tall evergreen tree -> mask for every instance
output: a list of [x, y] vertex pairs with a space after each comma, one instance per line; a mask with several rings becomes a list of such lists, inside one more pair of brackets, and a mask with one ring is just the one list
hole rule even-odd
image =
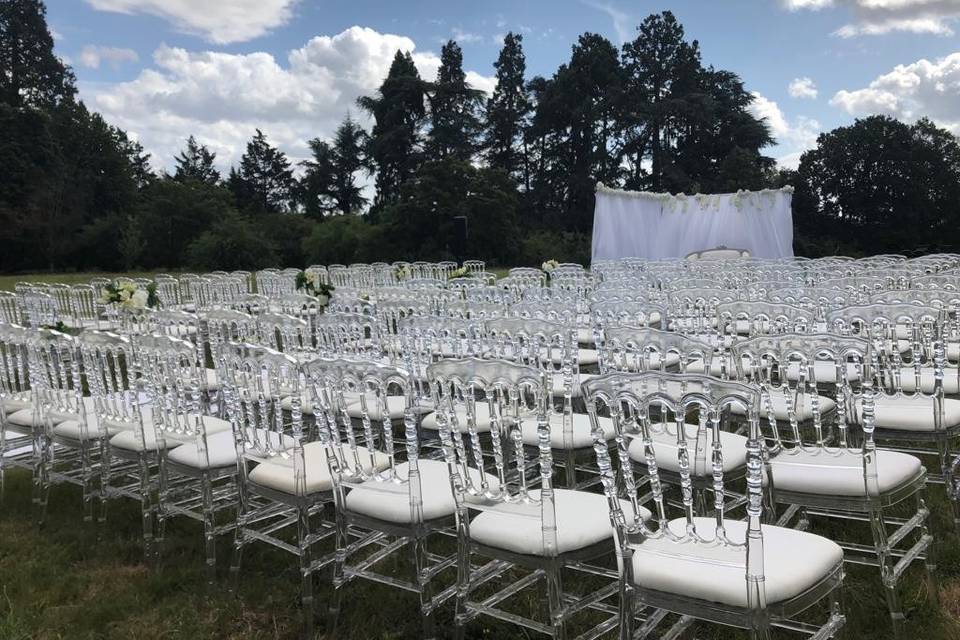
[[73, 73], [53, 52], [53, 40], [46, 23], [46, 8], [41, 0], [0, 0], [0, 102], [16, 108], [27, 106], [44, 108], [51, 107], [64, 101], [72, 101], [76, 91]]
[[376, 194], [375, 205], [383, 205], [399, 197], [401, 185], [414, 173], [422, 158], [422, 137], [421, 130], [426, 113], [424, 101], [427, 85], [420, 77], [410, 53], [397, 51], [387, 76], [374, 97], [366, 96], [358, 99], [359, 105], [370, 113], [375, 121], [370, 140], [368, 154], [376, 174]]
[[334, 167], [333, 185], [331, 194], [338, 210], [345, 215], [359, 212], [367, 203], [367, 198], [363, 196], [362, 189], [357, 183], [357, 173], [369, 166], [364, 151], [367, 144], [368, 136], [362, 127], [348, 115], [336, 130], [333, 141]]
[[434, 160], [452, 158], [463, 160], [471, 159], [476, 149], [481, 129], [479, 114], [483, 99], [483, 92], [472, 88], [467, 82], [462, 65], [463, 61], [462, 50], [456, 42], [450, 40], [442, 47], [440, 68], [429, 98], [431, 127], [428, 137], [426, 150], [427, 159]]
[[524, 155], [522, 150], [523, 134], [532, 107], [524, 79], [526, 66], [522, 45], [522, 35], [510, 32], [506, 36], [495, 64], [497, 83], [491, 98], [487, 103], [485, 145], [487, 149], [487, 159], [491, 167], [497, 168], [516, 178], [523, 175], [525, 184], [529, 187], [529, 174], [525, 169]]
[[175, 159], [176, 168], [175, 170], [174, 179], [180, 182], [185, 182], [193, 180], [212, 185], [219, 184], [221, 177], [214, 165], [216, 154], [212, 152], [204, 145], [198, 143], [193, 135], [188, 138], [186, 147]]
[[308, 141], [313, 157], [300, 163], [305, 172], [298, 182], [298, 199], [302, 205], [304, 214], [311, 218], [319, 219], [335, 210], [337, 205], [334, 199], [334, 186], [336, 175], [336, 165], [335, 152], [328, 143], [318, 138]]
[[257, 128], [256, 133], [247, 146], [238, 169], [230, 169], [229, 185], [241, 209], [254, 213], [277, 213], [287, 210], [295, 187], [295, 182], [289, 161], [284, 153], [269, 144], [263, 132]]

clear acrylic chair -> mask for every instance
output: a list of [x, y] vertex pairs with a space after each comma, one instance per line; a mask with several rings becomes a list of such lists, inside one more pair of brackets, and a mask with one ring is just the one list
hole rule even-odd
[[[831, 331], [840, 335], [850, 335], [870, 340], [880, 363], [874, 414], [876, 441], [886, 448], [918, 456], [922, 459], [935, 458], [935, 463], [928, 466], [927, 482], [943, 483], [953, 506], [955, 526], [960, 523], [960, 480], [957, 472], [960, 465], [960, 456], [956, 455], [957, 439], [960, 435], [960, 399], [944, 397], [947, 376], [957, 375], [958, 370], [946, 367], [946, 354], [942, 338], [945, 312], [938, 308], [907, 304], [893, 305], [874, 304], [848, 307], [829, 312], [826, 318]], [[861, 400], [857, 399], [853, 416], [857, 424], [862, 424]]]
[[[613, 525], [618, 559], [620, 604], [619, 638], [648, 637], [672, 613], [681, 616], [662, 637], [679, 638], [696, 620], [746, 629], [752, 638], [769, 640], [776, 626], [817, 638], [833, 637], [845, 623], [839, 600], [843, 574], [843, 550], [830, 540], [809, 533], [763, 524], [763, 441], [759, 426], [760, 393], [755, 387], [699, 375], [645, 372], [629, 374], [611, 373], [583, 383], [591, 418], [610, 413], [622, 443], [615, 461], [604, 446], [598, 446], [597, 455]], [[681, 480], [682, 501], [679, 508], [672, 507], [663, 494], [657, 450], [662, 445], [653, 435], [654, 420], [674, 421], [676, 468]], [[733, 520], [725, 511], [726, 458], [746, 456], [748, 501], [746, 521]], [[646, 458], [655, 516], [648, 521], [635, 485], [629, 448], [632, 441], [639, 441]], [[694, 510], [694, 465], [707, 458], [714, 488], [713, 514], [698, 516]], [[731, 406], [737, 404], [748, 417], [747, 445], [725, 446], [721, 434], [728, 429]], [[712, 432], [709, 454], [693, 454], [683, 434], [690, 414], [696, 414], [698, 432]], [[825, 624], [796, 619], [800, 613], [825, 600], [829, 605]]]
[[19, 411], [32, 410], [34, 396], [30, 385], [28, 359], [29, 354], [27, 345], [32, 336], [33, 331], [15, 325], [0, 323], [0, 503], [4, 497], [5, 468], [10, 467], [34, 469], [35, 440], [30, 426], [15, 426], [6, 417]]
[[[873, 545], [838, 541], [845, 549], [847, 562], [879, 566], [895, 634], [900, 630], [904, 616], [897, 588], [898, 580], [914, 560], [925, 561], [931, 594], [938, 593], [934, 578], [933, 538], [927, 524], [929, 513], [925, 500], [925, 471], [919, 459], [909, 454], [877, 448], [874, 438], [874, 407], [876, 400], [873, 378], [879, 364], [866, 340], [828, 335], [788, 335], [756, 338], [739, 343], [733, 348], [743, 379], [759, 386], [766, 405], [769, 395], [782, 392], [788, 397], [788, 427], [778, 424], [767, 408], [768, 419], [761, 418], [762, 431], [769, 446], [765, 467], [770, 520], [784, 527], [799, 515], [797, 529], [811, 529], [810, 514], [829, 518], [867, 522], [872, 534]], [[808, 398], [818, 398], [821, 393], [830, 395], [838, 411], [826, 413], [820, 400], [810, 403], [814, 418], [802, 421], [795, 415]], [[850, 429], [848, 409], [859, 395], [863, 418], [862, 429]], [[914, 511], [901, 518], [889, 513], [900, 504], [914, 502]], [[777, 503], [789, 506], [777, 519]]]
[[[455, 564], [456, 553], [439, 554], [428, 551], [428, 543], [439, 535], [453, 535], [455, 503], [444, 461], [421, 458], [417, 429], [421, 412], [413, 379], [405, 370], [381, 364], [338, 359], [313, 362], [305, 366], [305, 375], [319, 406], [321, 438], [327, 440], [337, 517], [337, 548], [333, 574], [335, 593], [332, 613], [338, 613], [347, 583], [358, 577], [417, 594], [423, 623], [422, 638], [435, 637], [433, 615], [436, 608], [456, 593], [454, 585], [442, 590], [434, 585], [436, 575]], [[410, 574], [407, 578], [388, 568], [402, 552], [407, 554]], [[396, 431], [403, 434], [402, 440], [395, 438]], [[328, 633], [335, 633], [335, 620]]]
[[[608, 602], [617, 592], [612, 580], [578, 596], [564, 590], [563, 571], [580, 586], [585, 573], [613, 578], [615, 573], [591, 561], [610, 554], [612, 533], [603, 496], [594, 493], [553, 488], [554, 467], [548, 413], [549, 396], [545, 372], [532, 367], [494, 360], [464, 359], [442, 361], [429, 366], [428, 374], [432, 386], [443, 445], [457, 506], [456, 517], [459, 547], [455, 620], [457, 637], [464, 637], [466, 624], [478, 616], [488, 616], [558, 638], [565, 638], [571, 619], [586, 608], [603, 619], [582, 637], [592, 638], [617, 626], [617, 608]], [[546, 620], [522, 616], [510, 611], [510, 603], [524, 592], [545, 583], [548, 615]], [[526, 456], [522, 435], [530, 422], [536, 424], [540, 453], [533, 461]], [[490, 455], [482, 451], [477, 424], [487, 421], [493, 444]], [[493, 594], [477, 600], [477, 590], [481, 585], [500, 586]], [[498, 480], [496, 485], [489, 481], [484, 467]], [[473, 558], [489, 559], [475, 568]]]

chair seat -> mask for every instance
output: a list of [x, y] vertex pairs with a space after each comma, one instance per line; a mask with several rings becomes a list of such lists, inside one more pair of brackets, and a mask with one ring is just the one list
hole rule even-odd
[[[875, 427], [885, 429], [916, 432], [931, 432], [935, 431], [934, 416], [934, 406], [932, 397], [897, 397], [881, 396], [875, 399]], [[950, 428], [960, 426], [960, 400], [947, 398], [943, 402], [942, 428]], [[862, 420], [862, 399], [856, 399], [856, 421]]]
[[5, 398], [3, 404], [3, 409], [6, 414], [13, 413], [24, 409], [28, 409], [32, 407], [28, 394], [21, 396], [11, 395]]
[[[820, 495], [859, 496], [867, 495], [864, 478], [863, 457], [859, 452], [846, 449], [827, 448], [821, 450], [795, 449], [779, 453], [769, 461], [775, 490], [779, 490]], [[876, 454], [879, 493], [884, 494], [904, 485], [917, 478], [923, 471], [922, 462], [914, 456], [894, 451], [878, 450]], [[876, 491], [871, 487], [871, 495], [876, 495]]]
[[[54, 426], [53, 431], [55, 435], [74, 440], [96, 439], [100, 439], [100, 431], [95, 420], [88, 420], [85, 439], [81, 427], [81, 422], [78, 420], [67, 420]], [[105, 420], [103, 425], [106, 427], [108, 436], [112, 436], [133, 427], [128, 427], [121, 423], [115, 421]]]
[[[479, 433], [486, 433], [490, 431], [490, 418], [488, 405], [483, 401], [477, 401], [475, 408], [476, 431]], [[460, 433], [468, 433], [467, 416], [466, 409], [461, 406], [457, 406], [455, 410]], [[435, 412], [425, 415], [421, 420], [421, 428], [434, 431], [439, 430], [439, 426], [437, 422], [437, 414]]]
[[168, 461], [179, 464], [199, 469], [218, 468], [236, 465], [237, 460], [235, 439], [232, 432], [220, 432], [207, 437], [206, 456], [202, 455], [195, 443], [186, 443], [171, 450], [167, 457]]
[[[142, 440], [137, 429], [127, 429], [110, 438], [110, 446], [122, 449], [139, 452], [144, 450], [144, 441], [148, 450], [157, 450], [155, 431], [148, 423], [144, 430], [144, 436]], [[230, 423], [224, 420], [210, 416], [203, 416], [204, 427], [209, 441], [211, 436], [223, 432], [228, 432], [232, 437], [232, 427]], [[191, 434], [179, 434], [168, 432], [164, 435], [165, 448], [170, 449], [182, 443], [194, 444], [195, 437]], [[195, 414], [191, 419], [196, 418]]]
[[[960, 377], [958, 369], [945, 368], [942, 383], [944, 393], [950, 395], [957, 395], [960, 391]], [[913, 367], [903, 367], [900, 371], [900, 381], [902, 390], [907, 393], [914, 393], [917, 389], [917, 381], [916, 372]], [[920, 392], [932, 395], [935, 389], [935, 373], [933, 367], [922, 367], [920, 371]]]
[[[769, 396], [770, 406], [777, 421], [789, 421], [789, 414], [787, 404], [787, 399], [782, 392], [776, 391]], [[813, 419], [814, 413], [812, 396], [808, 394], [803, 396], [801, 403], [794, 406], [794, 412], [797, 420], [802, 421]], [[821, 416], [835, 409], [836, 405], [834, 400], [825, 396], [817, 396]], [[745, 408], [738, 404], [731, 405], [731, 411], [739, 415], [745, 415]], [[768, 408], [765, 402], [761, 405], [760, 412], [761, 419], [767, 417]]]
[[577, 335], [577, 339], [579, 344], [594, 344], [595, 342], [594, 330], [590, 327], [579, 327], [576, 329]]
[[[589, 448], [593, 446], [593, 440], [589, 415], [575, 413], [571, 415], [572, 419], [572, 433], [569, 441], [565, 441], [565, 436], [563, 430], [563, 414], [554, 412], [549, 416], [551, 448], [564, 450]], [[538, 424], [534, 415], [524, 419], [521, 429], [523, 443], [528, 446], [537, 446], [539, 442]], [[612, 419], [604, 417], [598, 417], [598, 423], [603, 433], [605, 440], [609, 441], [615, 437], [616, 432]]]
[[[678, 446], [675, 423], [664, 423], [653, 425], [654, 429], [651, 434], [654, 441], [654, 450], [657, 466], [662, 470], [679, 473]], [[712, 432], [708, 429], [699, 444], [703, 448], [701, 463], [696, 465], [698, 425], [688, 423], [685, 427], [691, 473], [695, 476], [702, 477], [712, 474]], [[745, 467], [747, 437], [721, 430], [720, 439], [723, 455], [722, 470], [726, 473]], [[632, 438], [628, 448], [628, 453], [631, 459], [645, 465], [646, 459], [643, 442], [641, 438]]]
[[[404, 396], [387, 396], [386, 401], [388, 416], [390, 420], [401, 420], [404, 416], [404, 412], [407, 405], [407, 402]], [[374, 421], [378, 421], [383, 420], [379, 404], [375, 396], [370, 395], [367, 400], [368, 404], [367, 409], [369, 418]], [[347, 405], [346, 410], [348, 417], [355, 419], [359, 419], [363, 417], [361, 402], [358, 397], [357, 401]], [[422, 414], [432, 411], [432, 407], [418, 405], [413, 412]]]
[[[382, 520], [397, 523], [413, 523], [410, 505], [409, 482], [398, 483], [387, 480], [372, 479], [354, 487], [348, 494], [345, 502], [347, 510]], [[420, 459], [419, 464], [423, 521], [428, 521], [453, 515], [456, 507], [447, 464], [439, 460]], [[396, 473], [402, 479], [407, 479], [409, 472], [409, 463], [403, 463], [396, 466]], [[490, 487], [495, 490], [499, 488], [499, 481], [494, 475], [484, 474]], [[480, 485], [480, 471], [471, 468], [470, 473], [476, 485]]]
[[[642, 588], [744, 608], [748, 606], [746, 574], [746, 552], [744, 548], [733, 548], [697, 543], [678, 544], [666, 538], [648, 538], [634, 548], [633, 565], [635, 583]], [[809, 533], [763, 524], [763, 561], [767, 602], [773, 604], [788, 600], [805, 592], [831, 573], [843, 560], [843, 550], [829, 539]], [[738, 542], [746, 540], [746, 522], [728, 520], [724, 523], [728, 539]], [[714, 541], [716, 522], [714, 518], [694, 518], [698, 534], [709, 541]], [[685, 533], [686, 519], [678, 518], [669, 523], [670, 530], [679, 536]]]
[[220, 384], [218, 379], [216, 369], [207, 368], [204, 372], [204, 379], [202, 382], [203, 390], [210, 392], [217, 391], [220, 389]]
[[[333, 482], [327, 459], [327, 450], [321, 442], [311, 442], [303, 446], [305, 466], [304, 491], [297, 486], [293, 461], [289, 459], [272, 458], [258, 465], [249, 472], [248, 479], [253, 483], [294, 495], [306, 495], [331, 490]], [[389, 458], [378, 450], [373, 453], [373, 463], [371, 464], [369, 450], [364, 447], [357, 447], [364, 471], [371, 472], [375, 466], [378, 471], [385, 469], [389, 464]]]
[[[543, 556], [546, 552], [544, 548], [540, 504], [500, 504], [495, 507], [481, 512], [470, 522], [470, 537], [473, 541], [491, 547], [526, 555]], [[611, 550], [613, 533], [610, 523], [607, 499], [601, 494], [565, 489], [554, 489], [555, 507], [557, 522], [557, 553], [565, 553], [583, 549], [605, 540], [611, 540]], [[621, 501], [624, 513], [629, 519], [633, 509], [627, 501]], [[540, 490], [530, 491], [531, 499], [540, 500]], [[645, 520], [650, 518], [650, 512], [644, 509], [641, 514]]]
[[[575, 377], [575, 382], [571, 389], [571, 398], [579, 398], [582, 394], [581, 384], [587, 380], [597, 376], [598, 374], [581, 373]], [[551, 384], [553, 396], [558, 399], [563, 397], [564, 393], [564, 376], [559, 373], [551, 376]]]

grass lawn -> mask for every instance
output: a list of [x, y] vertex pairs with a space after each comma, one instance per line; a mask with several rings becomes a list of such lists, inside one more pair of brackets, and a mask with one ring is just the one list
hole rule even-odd
[[73, 273], [44, 273], [13, 275], [0, 275], [0, 290], [6, 290], [13, 291], [17, 282], [39, 282], [73, 284], [88, 284], [93, 277], [104, 277], [111, 278], [120, 276], [137, 277], [153, 277], [157, 272], [127, 272], [123, 273], [115, 272], [75, 272]]
[[[33, 521], [30, 498], [30, 476], [23, 470], [9, 471], [5, 500], [0, 511], [0, 640], [108, 638], [297, 638], [301, 619], [298, 601], [299, 579], [294, 557], [257, 544], [245, 552], [242, 584], [238, 596], [227, 593], [230, 540], [223, 538], [218, 548], [220, 581], [211, 588], [205, 582], [201, 528], [192, 523], [173, 521], [159, 569], [143, 564], [138, 506], [117, 501], [104, 527], [82, 524], [79, 491], [69, 486], [53, 487], [47, 525], [40, 529]], [[921, 566], [909, 569], [901, 588], [908, 619], [905, 637], [912, 640], [954, 640], [960, 637], [960, 540], [941, 516], [934, 521], [939, 535], [941, 607], [928, 600]], [[325, 633], [323, 614], [317, 614], [320, 639], [418, 638], [420, 630], [415, 596], [364, 581], [346, 585], [340, 625], [335, 634]], [[876, 568], [851, 566], [846, 580], [847, 638], [889, 639], [888, 618]], [[531, 638], [542, 637], [486, 618], [468, 626], [468, 638]], [[697, 638], [744, 638], [745, 634], [706, 625], [698, 629]], [[442, 637], [452, 637], [452, 602], [437, 612]], [[327, 573], [318, 577], [317, 609], [323, 611], [331, 593]], [[938, 515], [948, 510], [939, 487], [932, 489], [931, 506]], [[518, 599], [514, 605], [529, 612], [537, 601], [531, 596]], [[777, 631], [775, 638], [796, 636]], [[566, 588], [577, 587], [569, 580]]]

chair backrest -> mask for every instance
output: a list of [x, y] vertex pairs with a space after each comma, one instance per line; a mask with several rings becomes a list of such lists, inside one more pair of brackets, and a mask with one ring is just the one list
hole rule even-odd
[[312, 348], [312, 335], [309, 323], [305, 320], [294, 316], [281, 313], [263, 313], [257, 317], [261, 342], [267, 346], [279, 352], [290, 354], [304, 353]]
[[[759, 386], [762, 395], [761, 416], [768, 427], [765, 436], [779, 448], [788, 445], [824, 448], [832, 436], [825, 423], [828, 412], [833, 415], [837, 430], [835, 444], [847, 448], [849, 441], [848, 421], [856, 409], [853, 401], [863, 395], [863, 387], [871, 385], [879, 365], [869, 342], [860, 338], [823, 334], [786, 334], [757, 337], [735, 343], [731, 348], [738, 380]], [[787, 416], [784, 427], [779, 429], [773, 399], [779, 395], [781, 400], [777, 404], [785, 409]], [[821, 406], [821, 393], [835, 401], [836, 409], [831, 413]], [[790, 440], [783, 440], [783, 428], [789, 429]]]
[[83, 391], [81, 377], [82, 370], [76, 339], [68, 335], [48, 329], [41, 329], [34, 331], [28, 342], [28, 362], [30, 385], [34, 392], [34, 400], [35, 424], [43, 424], [45, 428], [52, 428], [53, 424], [52, 415], [77, 416], [83, 414]]
[[380, 325], [375, 316], [352, 313], [325, 313], [315, 318], [316, 345], [319, 355], [330, 357], [358, 357], [366, 359], [377, 359], [383, 357], [384, 350], [381, 342]]
[[[547, 382], [545, 374], [535, 368], [507, 362], [469, 358], [445, 360], [431, 365], [428, 371], [444, 455], [448, 465], [461, 523], [466, 521], [468, 509], [484, 510], [496, 505], [509, 504], [529, 511], [529, 516], [541, 518], [544, 555], [557, 555], [557, 532], [550, 431]], [[529, 429], [535, 424], [538, 437], [538, 456], [532, 459], [525, 454], [522, 434], [525, 426]], [[482, 450], [477, 423], [489, 423], [492, 450], [488, 455]], [[497, 479], [496, 487], [483, 472], [485, 466]], [[478, 408], [483, 405], [488, 418], [478, 414]], [[529, 479], [535, 475], [540, 478], [537, 484]]]
[[761, 301], [738, 301], [718, 304], [716, 308], [719, 335], [730, 335], [745, 334], [749, 336], [784, 333], [801, 333], [812, 331], [817, 319], [815, 311], [795, 306]]
[[101, 436], [105, 436], [109, 430], [130, 429], [142, 434], [141, 400], [137, 383], [137, 376], [141, 366], [136, 362], [137, 352], [129, 337], [101, 331], [85, 331], [78, 339], [80, 353], [90, 395], [93, 400], [95, 423], [89, 424], [88, 416], [84, 415], [82, 423], [88, 431], [99, 430]]
[[594, 326], [604, 328], [620, 326], [643, 327], [648, 327], [656, 325], [665, 328], [669, 325], [669, 312], [665, 305], [641, 301], [618, 301], [597, 302], [591, 305], [590, 310]]
[[[305, 379], [314, 401], [321, 441], [325, 443], [338, 506], [342, 506], [346, 489], [364, 483], [364, 490], [395, 492], [398, 486], [407, 488], [413, 522], [423, 522], [422, 491], [419, 477], [418, 400], [409, 374], [403, 369], [371, 362], [342, 359], [318, 359], [305, 365], [303, 369]], [[394, 425], [401, 424], [404, 437], [402, 457], [394, 438]], [[406, 464], [400, 462], [405, 456]]]
[[683, 373], [687, 372], [690, 365], [697, 364], [703, 374], [710, 372], [714, 349], [710, 344], [673, 332], [648, 328], [624, 327], [610, 327], [604, 331], [604, 344], [600, 351], [600, 362], [601, 372], [606, 373], [611, 371], [634, 372], [655, 370], [664, 371], [676, 367]]
[[5, 291], [0, 291], [0, 322], [12, 324], [19, 324], [22, 320], [20, 306], [18, 301], [17, 293]]
[[[749, 385], [696, 375], [643, 372], [639, 373], [612, 373], [585, 381], [583, 388], [597, 444], [595, 451], [615, 533], [619, 553], [626, 558], [621, 569], [633, 585], [632, 564], [629, 559], [645, 539], [657, 539], [659, 544], [676, 545], [676, 554], [691, 546], [722, 547], [741, 559], [749, 601], [755, 607], [765, 607], [763, 575], [762, 492], [762, 442], [758, 421], [760, 392]], [[723, 457], [740, 453], [725, 451], [721, 431], [730, 430], [735, 406], [746, 419], [747, 528], [744, 541], [731, 539], [726, 529]], [[676, 464], [681, 502], [682, 519], [671, 527], [671, 510], [663, 490], [655, 433], [661, 428], [676, 439], [669, 446], [676, 449]], [[710, 468], [711, 488], [714, 493], [712, 536], [697, 527], [704, 522], [695, 518], [694, 472], [708, 463]], [[654, 507], [653, 519], [656, 529], [646, 523], [640, 506], [641, 494], [647, 487], [637, 481], [629, 449], [634, 440], [640, 441]], [[617, 469], [604, 440], [598, 417], [609, 412], [617, 434]], [[632, 514], [625, 514], [616, 475], [620, 476]], [[688, 424], [687, 419], [692, 413], [697, 416], [695, 424]], [[696, 449], [692, 452], [691, 435], [695, 435]]]
[[[304, 496], [306, 475], [303, 448], [307, 437], [304, 433], [302, 404], [303, 392], [300, 366], [294, 358], [263, 346], [246, 343], [227, 342], [218, 346], [218, 377], [222, 385], [226, 414], [232, 426], [242, 473], [245, 479], [249, 464], [271, 460], [290, 465], [295, 469], [296, 485]], [[284, 411], [285, 398], [289, 398], [289, 412]]]
[[0, 323], [0, 414], [5, 416], [12, 412], [6, 403], [14, 399], [24, 400], [28, 399], [30, 391], [29, 366], [28, 362], [29, 356], [28, 344], [33, 335], [33, 331], [16, 325]]

